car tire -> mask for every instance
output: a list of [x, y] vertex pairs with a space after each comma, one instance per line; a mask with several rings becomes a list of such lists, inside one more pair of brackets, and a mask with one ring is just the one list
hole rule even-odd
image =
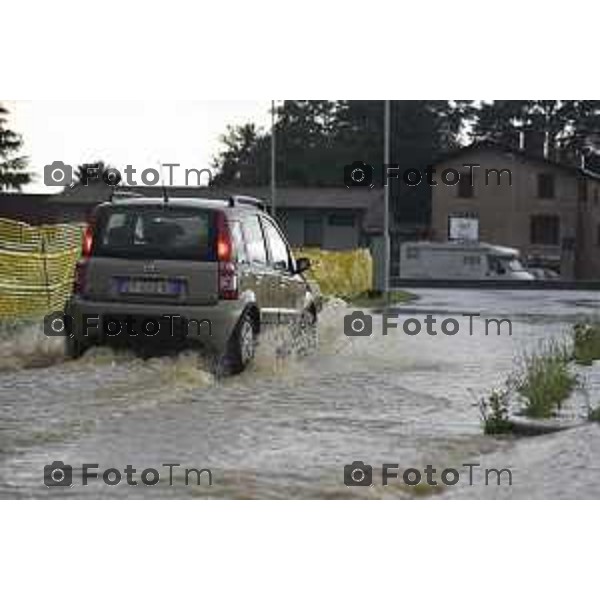
[[254, 358], [257, 342], [258, 327], [255, 319], [249, 312], [245, 312], [241, 317], [228, 343], [228, 346], [222, 361], [225, 373], [230, 374], [238, 374], [244, 371]]
[[65, 339], [65, 354], [67, 358], [74, 360], [80, 358], [88, 348], [88, 345], [83, 343], [74, 336], [67, 336]]

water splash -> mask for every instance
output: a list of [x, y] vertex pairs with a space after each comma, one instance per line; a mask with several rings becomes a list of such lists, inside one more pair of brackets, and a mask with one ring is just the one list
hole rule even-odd
[[49, 337], [44, 334], [42, 323], [32, 322], [5, 324], [0, 332], [0, 372], [15, 371], [23, 369], [47, 367], [64, 361], [64, 339], [59, 337]]
[[[93, 368], [112, 366], [127, 367], [137, 371], [142, 365], [152, 373], [158, 373], [164, 381], [181, 385], [204, 385], [215, 380], [213, 359], [201, 353], [192, 351], [184, 351], [172, 356], [159, 356], [144, 360], [132, 350], [104, 347], [92, 347], [77, 361], [68, 361], [64, 354], [64, 337], [49, 337], [44, 334], [42, 322], [9, 323], [0, 328], [0, 372], [12, 372], [25, 369], [49, 367], [63, 363], [63, 367], [72, 370], [89, 370]], [[343, 317], [347, 310], [347, 304], [342, 300], [335, 298], [327, 301], [319, 315], [317, 331], [285, 325], [268, 328], [262, 333], [254, 362], [248, 370], [251, 376], [291, 373], [300, 368], [305, 357], [316, 355], [330, 356], [338, 354], [347, 342], [343, 332]]]
[[325, 302], [322, 310], [319, 314], [316, 328], [308, 327], [302, 328], [292, 325], [282, 325], [266, 329], [261, 335], [254, 362], [248, 370], [249, 377], [256, 374], [267, 375], [290, 376], [302, 370], [307, 360], [317, 355], [322, 358], [338, 354], [345, 343], [345, 336], [343, 336], [343, 318], [348, 304], [342, 300], [335, 298]]

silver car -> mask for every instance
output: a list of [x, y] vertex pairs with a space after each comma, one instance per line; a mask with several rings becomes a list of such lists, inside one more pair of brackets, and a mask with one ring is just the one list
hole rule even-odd
[[228, 372], [241, 372], [253, 358], [257, 339], [265, 326], [275, 323], [291, 323], [303, 328], [315, 329], [320, 303], [318, 291], [302, 275], [311, 266], [307, 258], [295, 259], [276, 221], [263, 209], [260, 201], [252, 198], [236, 196], [224, 200], [179, 198], [165, 199], [135, 197], [112, 201], [99, 206], [84, 235], [82, 259], [77, 263], [73, 293], [64, 310], [72, 325], [72, 333], [66, 340], [66, 353], [73, 358], [79, 357], [91, 344], [124, 343], [145, 347], [199, 343], [213, 353]]

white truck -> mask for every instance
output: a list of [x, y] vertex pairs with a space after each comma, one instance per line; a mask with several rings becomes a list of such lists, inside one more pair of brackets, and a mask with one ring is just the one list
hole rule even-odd
[[400, 248], [400, 277], [404, 279], [446, 279], [479, 280], [490, 279], [501, 280], [533, 280], [534, 276], [521, 265], [519, 251], [513, 248], [478, 242], [458, 241], [456, 242], [404, 242]]

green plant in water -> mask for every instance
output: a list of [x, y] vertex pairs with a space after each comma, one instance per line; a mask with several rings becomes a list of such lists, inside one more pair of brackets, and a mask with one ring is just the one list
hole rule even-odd
[[575, 324], [573, 331], [573, 359], [579, 364], [589, 366], [596, 360], [600, 359], [600, 322], [584, 322]]
[[569, 365], [571, 353], [566, 345], [552, 341], [547, 347], [539, 352], [524, 355], [520, 373], [515, 376], [515, 388], [525, 399], [524, 414], [534, 418], [549, 418], [555, 416], [565, 400], [577, 384], [577, 376], [570, 371]]
[[600, 422], [600, 406], [593, 409], [590, 408], [588, 411], [588, 420], [591, 421], [596, 422]]
[[510, 433], [512, 430], [512, 425], [509, 419], [510, 399], [509, 390], [504, 389], [493, 390], [487, 398], [481, 398], [479, 402], [479, 407], [485, 434], [493, 435]]

